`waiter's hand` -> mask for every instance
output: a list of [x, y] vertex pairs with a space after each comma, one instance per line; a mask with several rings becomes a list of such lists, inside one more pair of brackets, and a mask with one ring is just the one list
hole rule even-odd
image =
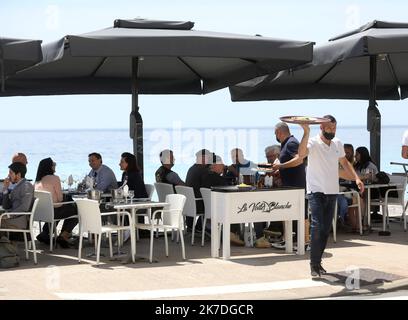
[[280, 169], [280, 163], [274, 163], [272, 166], [273, 171], [276, 171]]
[[360, 191], [360, 193], [363, 193], [364, 191], [364, 184], [359, 177], [358, 179], [357, 177], [356, 182], [356, 183]]
[[310, 132], [310, 127], [308, 123], [300, 123], [299, 125], [302, 127], [305, 132]]

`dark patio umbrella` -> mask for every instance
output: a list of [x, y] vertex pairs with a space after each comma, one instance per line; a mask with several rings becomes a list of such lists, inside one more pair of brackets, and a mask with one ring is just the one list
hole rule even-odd
[[142, 168], [143, 141], [142, 136], [142, 119], [139, 113], [138, 93], [149, 94], [203, 94], [262, 75], [293, 67], [312, 60], [313, 43], [273, 39], [261, 37], [191, 30], [195, 23], [189, 22], [155, 21], [145, 20], [116, 20], [113, 27], [76, 36], [70, 35], [54, 43], [44, 46], [44, 61], [39, 65], [20, 73], [8, 81], [7, 91], [0, 95], [6, 96], [23, 95], [104, 94], [132, 94], [132, 111], [130, 115], [130, 135], [134, 140], [134, 151]]
[[369, 105], [367, 113], [367, 128], [370, 133], [370, 144], [371, 154], [375, 162], [380, 166], [380, 150], [381, 116], [377, 106], [376, 100], [397, 100], [406, 98], [408, 94], [408, 23], [393, 23], [374, 21], [352, 32], [333, 38], [326, 44], [315, 48], [312, 62], [291, 70], [255, 79], [230, 87], [231, 96], [233, 101], [276, 100], [291, 99], [360, 99], [369, 100]]
[[34, 65], [42, 60], [41, 41], [39, 40], [31, 40], [8, 38], [0, 38], [0, 75], [1, 91], [5, 92], [5, 82], [8, 77], [15, 74], [16, 72]]

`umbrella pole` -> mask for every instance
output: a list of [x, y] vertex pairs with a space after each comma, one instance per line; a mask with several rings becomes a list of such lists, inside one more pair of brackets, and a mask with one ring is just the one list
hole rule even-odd
[[133, 57], [132, 60], [132, 110], [130, 114], [130, 138], [133, 139], [133, 152], [137, 159], [137, 163], [141, 171], [141, 175], [143, 179], [143, 121], [141, 116], [139, 112], [138, 99], [139, 88], [138, 79], [138, 67], [139, 57]]
[[381, 115], [376, 102], [376, 88], [377, 66], [377, 56], [370, 56], [370, 92], [369, 105], [367, 111], [367, 129], [370, 133], [370, 155], [377, 167], [380, 171], [381, 149]]
[[5, 74], [4, 65], [3, 50], [1, 45], [0, 47], [0, 65], [1, 83], [1, 92], [4, 92], [5, 90]]

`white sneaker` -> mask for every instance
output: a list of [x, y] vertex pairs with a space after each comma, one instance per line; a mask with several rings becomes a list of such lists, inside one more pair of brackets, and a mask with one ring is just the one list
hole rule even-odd
[[275, 243], [271, 243], [271, 247], [282, 250], [283, 249], [287, 248], [286, 247], [285, 241], [280, 241], [282, 242]]
[[125, 243], [129, 240], [130, 236], [130, 230], [124, 230], [123, 233], [123, 243]]

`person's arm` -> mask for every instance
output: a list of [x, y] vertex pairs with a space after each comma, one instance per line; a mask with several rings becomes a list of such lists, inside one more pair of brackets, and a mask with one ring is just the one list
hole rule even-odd
[[401, 154], [402, 158], [407, 159], [408, 159], [408, 145], [404, 145], [403, 147], [402, 145]]
[[298, 155], [302, 160], [308, 155], [308, 151], [307, 147], [310, 133], [310, 128], [308, 124], [301, 124], [300, 126], [303, 128], [304, 132], [303, 136], [299, 145], [299, 148]]
[[233, 164], [227, 167], [229, 173], [233, 175], [234, 177], [238, 177], [238, 171], [236, 165]]
[[343, 169], [341, 170], [345, 171], [343, 173], [344, 176], [340, 176], [343, 178], [347, 180], [354, 180], [356, 183], [360, 191], [360, 192], [364, 192], [364, 185], [360, 178], [358, 176], [353, 167], [345, 157], [342, 157], [338, 159]]
[[12, 211], [15, 212], [27, 212], [29, 211], [31, 206], [34, 193], [33, 186], [28, 182], [27, 182], [22, 185], [19, 186], [17, 191], [18, 193], [18, 198], [21, 199], [21, 204], [13, 209]]
[[279, 163], [273, 164], [272, 169], [275, 170], [286, 169], [299, 166], [299, 165], [303, 163], [303, 158], [300, 158], [298, 154], [296, 154], [292, 159], [284, 163]]
[[116, 184], [116, 178], [113, 173], [113, 176], [111, 170], [105, 167], [98, 173], [99, 178], [96, 186], [96, 189], [101, 191], [104, 192], [108, 190], [113, 183], [113, 180]]

